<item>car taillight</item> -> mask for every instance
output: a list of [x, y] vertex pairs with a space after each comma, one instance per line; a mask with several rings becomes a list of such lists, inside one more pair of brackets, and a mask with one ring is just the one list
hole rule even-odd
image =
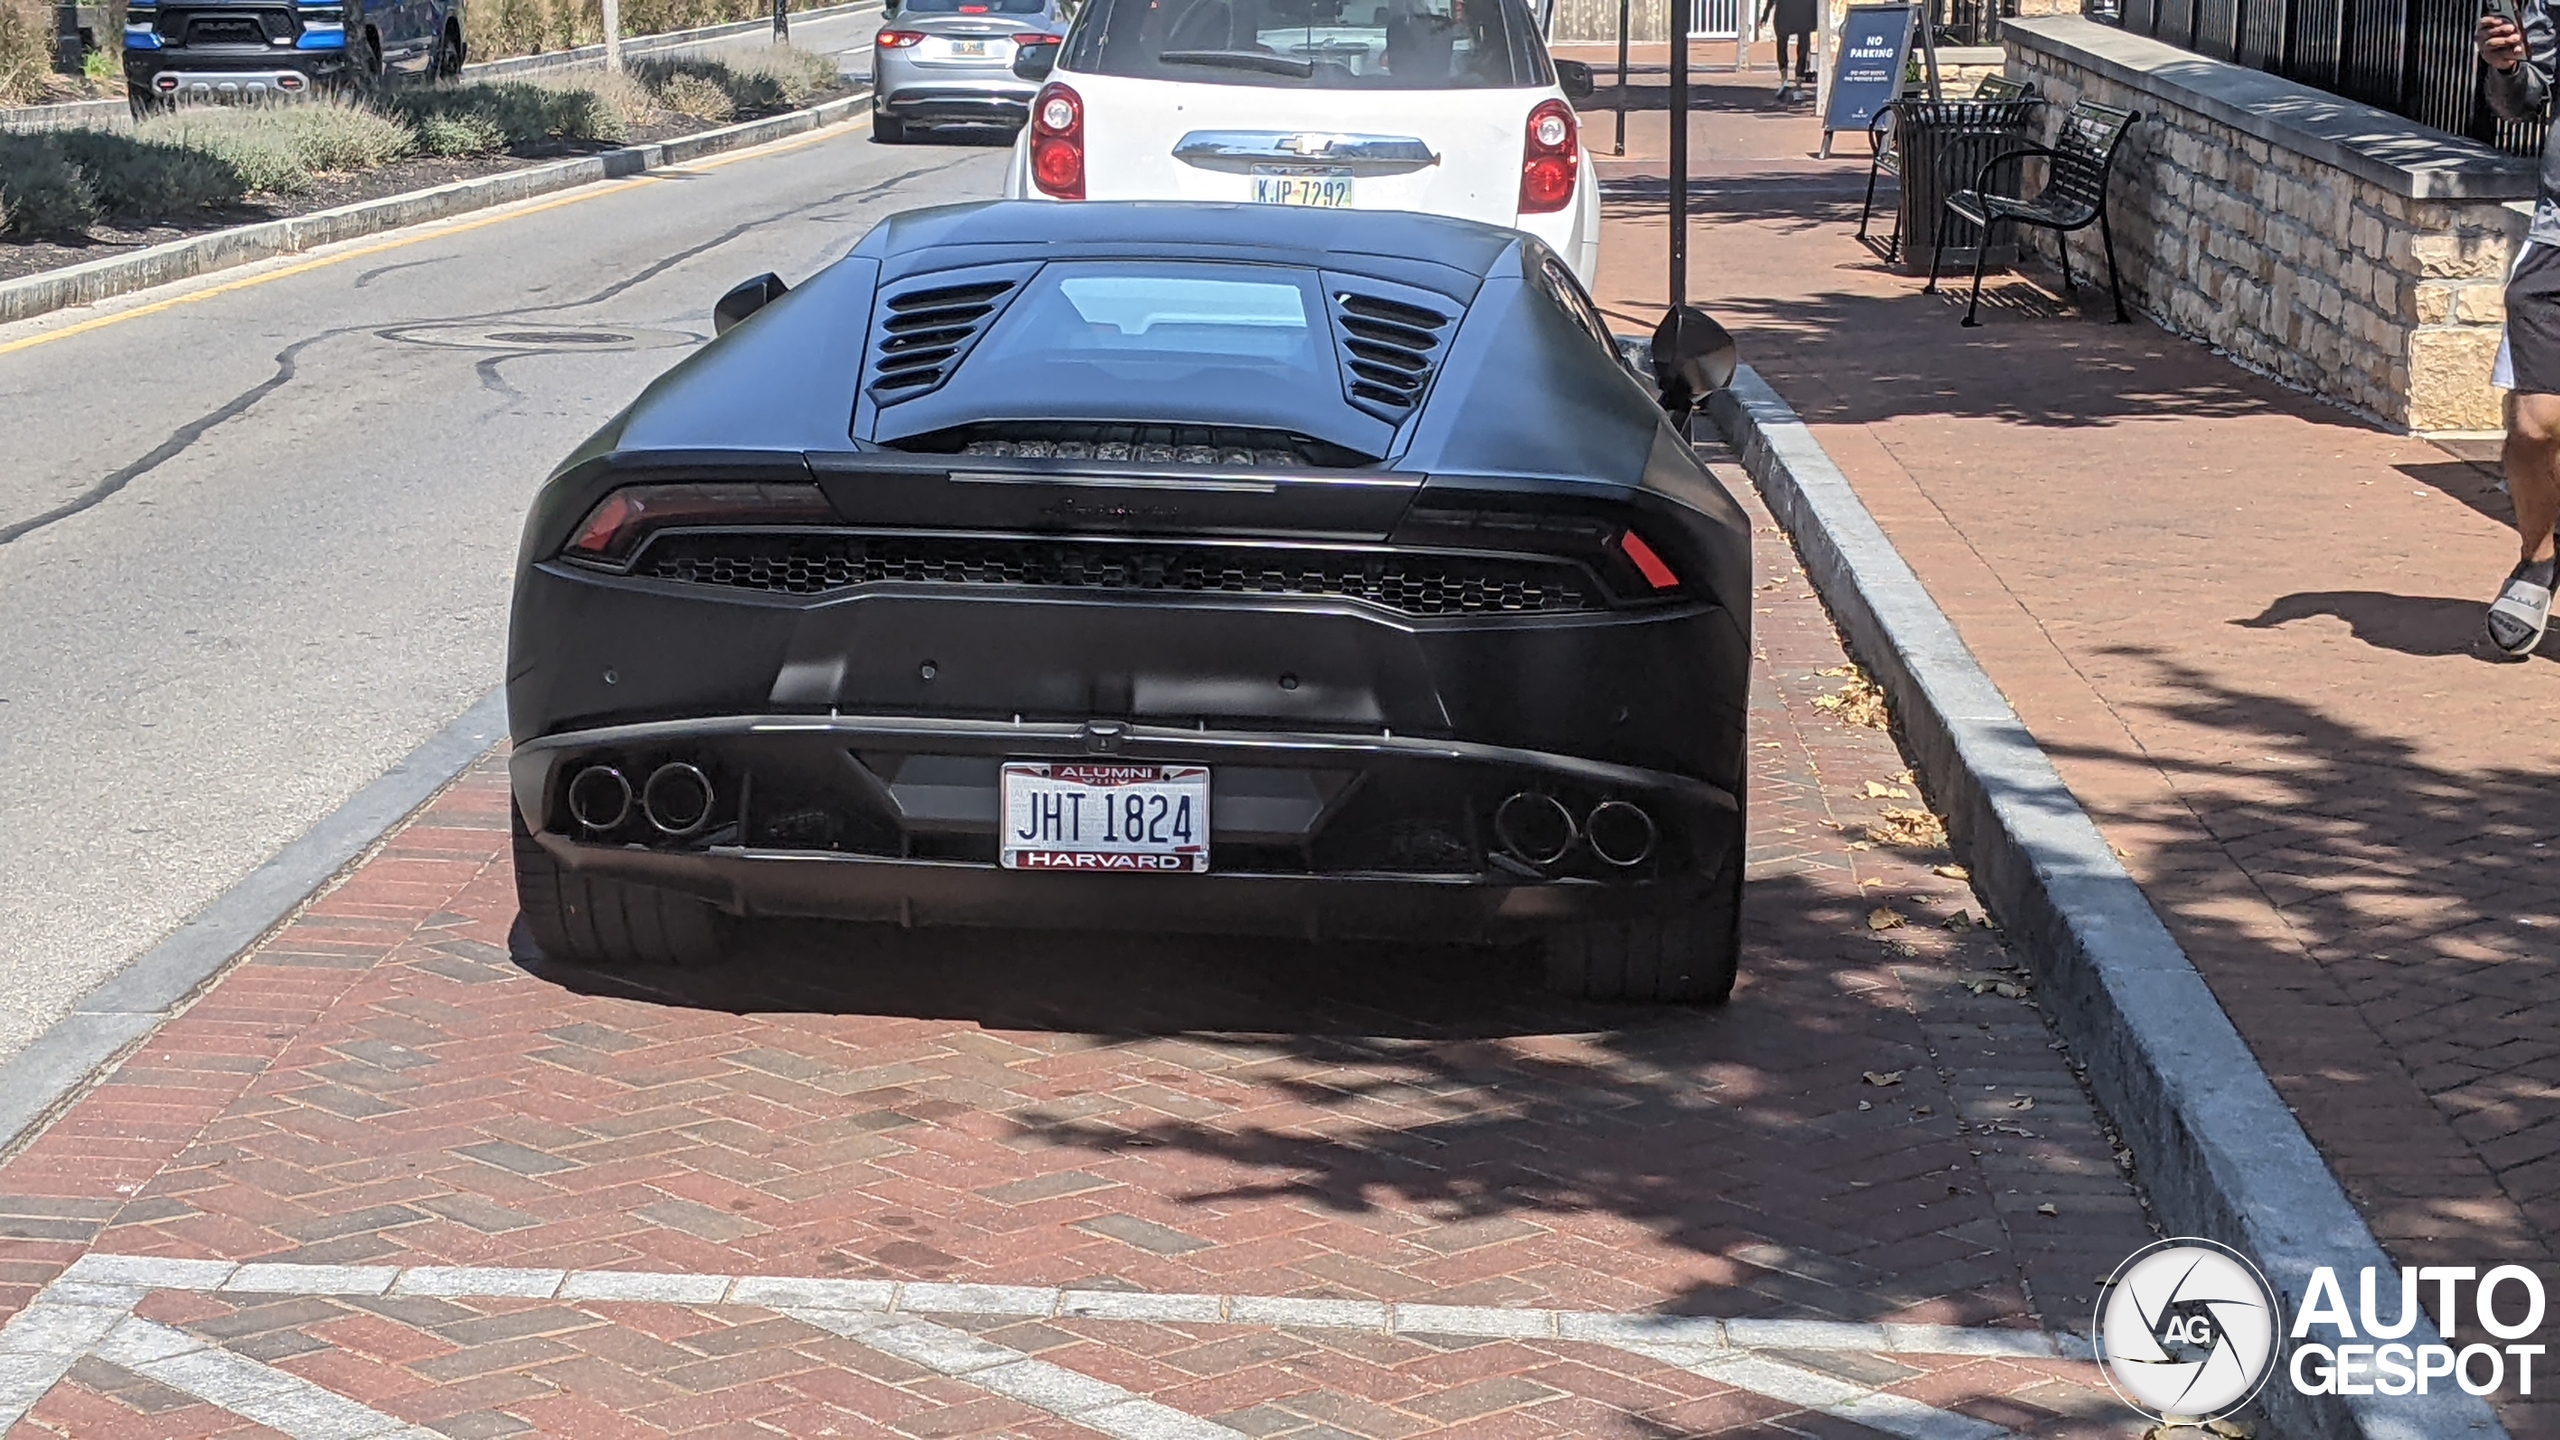
[[893, 49], [910, 48], [918, 44], [926, 37], [922, 32], [884, 29], [875, 35], [875, 45], [882, 49]]
[[1044, 194], [1061, 199], [1082, 199], [1085, 195], [1085, 163], [1081, 100], [1074, 90], [1054, 81], [1040, 92], [1033, 105], [1031, 123], [1030, 166], [1032, 180]]
[[610, 564], [628, 559], [652, 532], [679, 526], [754, 526], [828, 523], [838, 518], [816, 485], [715, 482], [633, 485], [612, 490], [590, 512], [563, 553], [571, 559]]
[[1528, 117], [1518, 207], [1521, 214], [1550, 213], [1564, 209], [1573, 199], [1579, 164], [1578, 127], [1573, 111], [1562, 101], [1550, 99], [1533, 108]]
[[1012, 38], [1017, 45], [1025, 47], [1060, 44], [1063, 37], [1046, 33], [1016, 33]]
[[1617, 543], [1620, 550], [1635, 567], [1646, 583], [1656, 592], [1680, 589], [1681, 582], [1678, 575], [1642, 537], [1633, 530], [1627, 530], [1620, 535]]

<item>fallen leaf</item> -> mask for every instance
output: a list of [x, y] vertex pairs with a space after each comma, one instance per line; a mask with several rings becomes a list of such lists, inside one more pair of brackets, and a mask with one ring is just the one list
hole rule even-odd
[[1857, 1107], [1859, 1111], [1871, 1111], [1873, 1107], [1870, 1101], [1860, 1100]]
[[2036, 1208], [2038, 1214], [2046, 1216], [2058, 1216], [2059, 1212], [2058, 1207], [2050, 1202], [2039, 1204]]
[[1881, 932], [1900, 927], [1906, 923], [1905, 917], [1890, 907], [1880, 906], [1870, 911], [1866, 919], [1867, 927], [1872, 931]]
[[[1850, 671], [1841, 689], [1836, 693], [1815, 697], [1812, 704], [1817, 708], [1858, 726], [1880, 730], [1889, 729], [1890, 717], [1882, 692], [1863, 676]], [[1841, 672], [1825, 671], [1827, 675]]]
[[1908, 849], [1944, 850], [1948, 839], [1943, 820], [1925, 809], [1886, 807], [1879, 812], [1879, 819], [1863, 827], [1863, 834], [1871, 841]]
[[1932, 873], [1944, 878], [1959, 880], [1969, 880], [1969, 873], [1965, 866], [1955, 864], [1944, 864], [1933, 867]]
[[1868, 798], [1883, 798], [1906, 799], [1911, 798], [1910, 793], [1901, 787], [1869, 780], [1865, 785], [1865, 793]]
[[2009, 1108], [2014, 1111], [2024, 1111], [2034, 1109], [2036, 1103], [2032, 1097], [2017, 1097], [2010, 1101]]
[[2255, 1440], [2256, 1433], [2253, 1425], [2245, 1421], [2223, 1418], [2207, 1422], [2206, 1428], [2215, 1435], [2230, 1440]]
[[1940, 922], [1941, 928], [1951, 931], [1960, 931], [1970, 928], [1972, 924], [1972, 918], [1969, 912], [1960, 908], [1952, 913]]
[[1845, 676], [1855, 676], [1861, 674], [1856, 666], [1848, 665], [1842, 665], [1821, 670], [1815, 673], [1821, 677], [1831, 678]]
[[1872, 1086], [1885, 1087], [1901, 1084], [1906, 1072], [1897, 1070], [1892, 1072], [1884, 1072], [1864, 1071], [1864, 1081]]
[[1994, 983], [1991, 988], [1994, 993], [2004, 998], [2021, 999], [2028, 995], [2028, 988], [2021, 984], [2005, 981]]
[[1922, 1105], [1915, 1108], [1913, 1112], [1915, 1116], [1929, 1116], [1934, 1114], [1934, 1110], [1932, 1106]]

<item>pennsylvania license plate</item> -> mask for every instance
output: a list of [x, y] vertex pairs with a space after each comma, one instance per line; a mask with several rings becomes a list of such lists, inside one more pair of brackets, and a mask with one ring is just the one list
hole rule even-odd
[[1007, 763], [1001, 775], [1003, 826], [999, 859], [1004, 868], [1098, 872], [1205, 872], [1208, 868], [1209, 772], [1207, 767], [1077, 763]]
[[1353, 183], [1349, 170], [1294, 167], [1254, 166], [1251, 173], [1252, 201], [1261, 203], [1332, 208], [1352, 207]]
[[983, 58], [990, 54], [990, 42], [982, 40], [954, 40], [949, 43], [949, 53], [956, 58]]

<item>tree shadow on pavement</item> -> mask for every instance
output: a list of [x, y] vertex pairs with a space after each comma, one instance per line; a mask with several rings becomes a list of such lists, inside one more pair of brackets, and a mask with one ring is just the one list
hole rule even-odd
[[[1959, 971], [2002, 963], [1988, 932], [1931, 933], [1932, 959], [1899, 958], [1865, 923], [1875, 893], [1779, 874], [1750, 885], [1742, 984], [1723, 1009], [1593, 1004], [1545, 994], [1531, 955], [1456, 947], [776, 926], [748, 957], [711, 972], [649, 971], [618, 979], [541, 966], [543, 977], [579, 990], [711, 1009], [969, 1021], [995, 1032], [1064, 1034], [1119, 1045], [1118, 1074], [1154, 1075], [1166, 1089], [1158, 1106], [1093, 1104], [1125, 1082], [1097, 1069], [1095, 1090], [1006, 1108], [1000, 1120], [1026, 1141], [1106, 1156], [1153, 1154], [1166, 1172], [1198, 1180], [1176, 1198], [1214, 1213], [1263, 1202], [1375, 1222], [1382, 1237], [1376, 1271], [1345, 1283], [1402, 1294], [1393, 1265], [1447, 1264], [1466, 1249], [1560, 1228], [1557, 1285], [1603, 1284], [1605, 1307], [1649, 1291], [1690, 1312], [2017, 1323], [2028, 1306], [2009, 1221], [2040, 1225], [2034, 1193], [1994, 1198], [1978, 1170], [1980, 1149], [1922, 1031], [1909, 987], [1943, 991], [1932, 1002], [2043, 1036], [2031, 1009], [1962, 987]], [[1546, 1281], [1486, 1275], [1475, 1294], [1538, 1295]], [[2088, 1188], [2084, 1162], [2055, 1164], [2065, 1207]], [[1867, 1070], [1898, 1077], [1888, 1089], [1860, 1082]], [[2112, 1262], [2074, 1256], [2072, 1275]], [[1572, 1280], [1577, 1265], [1615, 1277]], [[2073, 1323], [2070, 1303], [2046, 1318]]]
[[[2560, 1004], [2560, 780], [2540, 764], [2449, 770], [2417, 740], [2362, 727], [2299, 695], [2243, 691], [2148, 647], [2114, 647], [2106, 653], [2152, 671], [2141, 700], [2117, 702], [2220, 737], [2210, 754], [2185, 756], [2153, 746], [2140, 756], [2051, 746], [2058, 759], [2153, 766], [2174, 786], [2181, 813], [2100, 816], [2163, 837], [2145, 864], [2151, 901], [2210, 982], [2283, 1094], [2399, 1263], [2485, 1264], [2491, 1255], [2552, 1261], [2549, 1238], [2560, 1219], [2560, 1136], [2550, 1135], [2551, 1097], [2560, 1094], [2560, 1045], [2550, 1041], [2550, 1016]], [[2480, 607], [2468, 603], [2463, 621], [2476, 628]], [[2254, 755], [2247, 766], [2228, 764], [2228, 752]]]

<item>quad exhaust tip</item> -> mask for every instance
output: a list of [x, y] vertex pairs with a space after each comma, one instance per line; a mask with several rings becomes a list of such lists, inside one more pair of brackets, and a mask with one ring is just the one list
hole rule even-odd
[[572, 818], [590, 832], [603, 832], [618, 828], [629, 817], [634, 797], [632, 786], [618, 769], [604, 765], [592, 765], [577, 773], [567, 790], [566, 803]]
[[1507, 797], [1495, 812], [1494, 828], [1497, 841], [1512, 858], [1540, 869], [1557, 863], [1569, 852], [1580, 835], [1572, 812], [1553, 796], [1525, 790]]
[[672, 838], [682, 838], [700, 832], [710, 820], [713, 802], [713, 786], [703, 771], [687, 762], [669, 762], [652, 773], [642, 791], [642, 809], [653, 827]]
[[1649, 814], [1637, 805], [1621, 800], [1608, 800], [1593, 808], [1584, 823], [1584, 833], [1594, 854], [1612, 866], [1627, 868], [1642, 864], [1652, 854], [1657, 838], [1656, 827]]

